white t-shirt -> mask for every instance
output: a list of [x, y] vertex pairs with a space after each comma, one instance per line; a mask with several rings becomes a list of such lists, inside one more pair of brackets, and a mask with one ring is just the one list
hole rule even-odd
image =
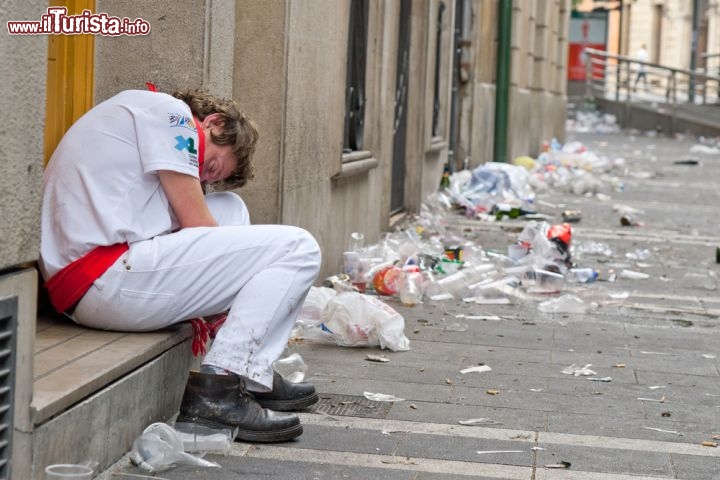
[[[637, 59], [643, 62], [647, 62], [648, 58], [648, 56], [647, 51], [643, 48], [641, 47], [638, 51], [637, 55]], [[640, 71], [645, 71], [646, 67], [644, 64], [640, 64]]]
[[41, 223], [41, 271], [46, 280], [70, 263], [97, 247], [126, 242], [131, 243], [167, 233], [179, 227], [157, 176], [157, 170], [171, 170], [198, 177], [198, 135], [190, 109], [184, 102], [166, 94], [147, 91], [124, 91], [91, 109], [69, 129], [55, 151], [45, 171]]

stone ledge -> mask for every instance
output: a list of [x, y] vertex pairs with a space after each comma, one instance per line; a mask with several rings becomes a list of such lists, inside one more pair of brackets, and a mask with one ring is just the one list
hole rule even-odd
[[[23, 443], [31, 445], [32, 457], [27, 465], [20, 461], [13, 465], [13, 478], [19, 478], [36, 480], [44, 479], [44, 466], [56, 463], [81, 463], [89, 461], [98, 463], [98, 471], [103, 471], [128, 452], [133, 442], [149, 424], [160, 421], [166, 422], [177, 413], [190, 366], [193, 360], [190, 350], [190, 339], [186, 338], [150, 360], [138, 360], [142, 366], [105, 385], [93, 394], [41, 424], [35, 426], [30, 439], [26, 438]], [[136, 339], [145, 335], [131, 334]]]
[[[183, 324], [160, 331], [147, 333], [127, 333], [100, 331], [81, 327], [60, 316], [38, 318], [34, 359], [33, 398], [30, 406], [32, 423], [36, 426], [136, 369], [171, 348], [186, 341], [193, 334], [189, 324]], [[187, 352], [189, 357], [191, 351], [188, 345]]]

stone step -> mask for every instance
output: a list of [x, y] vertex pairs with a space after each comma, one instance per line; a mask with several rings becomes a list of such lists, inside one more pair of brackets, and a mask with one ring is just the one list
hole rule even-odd
[[29, 413], [33, 430], [28, 433], [32, 454], [26, 458], [13, 458], [13, 478], [44, 479], [44, 466], [56, 463], [97, 463], [99, 472], [111, 465], [130, 449], [134, 440], [148, 424], [158, 421], [166, 421], [176, 414], [189, 370], [193, 360], [190, 347], [192, 330], [189, 324], [183, 324], [157, 332], [145, 333], [128, 333], [100, 331], [84, 328], [61, 316], [42, 316], [37, 320], [34, 355], [33, 395]]

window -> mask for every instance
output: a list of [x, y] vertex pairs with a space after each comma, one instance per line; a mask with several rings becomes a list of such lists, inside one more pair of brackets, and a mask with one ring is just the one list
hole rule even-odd
[[348, 41], [346, 90], [346, 103], [344, 132], [343, 153], [363, 150], [364, 115], [365, 111], [365, 79], [367, 55], [368, 7], [368, 0], [352, 0], [351, 5]]
[[434, 81], [433, 106], [432, 125], [432, 136], [434, 137], [439, 136], [439, 129], [441, 104], [440, 99], [440, 74], [442, 61], [442, 50], [443, 18], [445, 10], [445, 3], [441, 1], [438, 6], [438, 13], [436, 21], [436, 53], [435, 58]]

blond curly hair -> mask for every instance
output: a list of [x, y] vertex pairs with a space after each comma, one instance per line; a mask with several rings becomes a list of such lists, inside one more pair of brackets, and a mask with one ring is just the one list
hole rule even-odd
[[241, 112], [234, 101], [218, 97], [201, 90], [185, 90], [173, 92], [172, 96], [185, 102], [190, 108], [193, 114], [201, 121], [211, 114], [219, 114], [222, 120], [221, 130], [220, 134], [211, 133], [211, 140], [218, 145], [230, 145], [234, 154], [238, 161], [238, 166], [229, 177], [220, 183], [219, 187], [229, 189], [243, 187], [253, 176], [252, 157], [254, 153], [259, 135], [256, 125], [252, 120]]

